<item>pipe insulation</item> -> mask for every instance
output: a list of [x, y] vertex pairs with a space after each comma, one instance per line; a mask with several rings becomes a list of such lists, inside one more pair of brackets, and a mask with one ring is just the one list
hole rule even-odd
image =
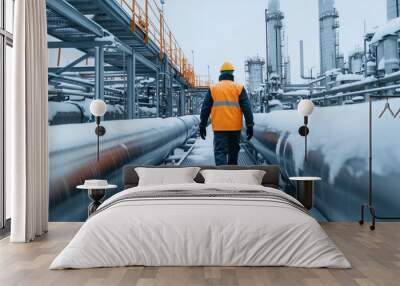
[[153, 165], [160, 164], [176, 148], [182, 145], [197, 132], [199, 121], [198, 116], [183, 116], [185, 117], [161, 119], [162, 118], [107, 121], [101, 123], [106, 129], [106, 133], [100, 140], [100, 162], [97, 164], [97, 138], [95, 134], [95, 123], [74, 124], [50, 126], [49, 131], [50, 194], [50, 205], [54, 206], [73, 196], [75, 187], [83, 183], [85, 179], [102, 178], [128, 164]]
[[[304, 163], [304, 138], [298, 134], [298, 128], [302, 125], [303, 119], [296, 111], [291, 110], [277, 111], [266, 114], [255, 114], [254, 137], [251, 142], [257, 151], [271, 164], [280, 164], [284, 181], [289, 184], [289, 176], [322, 176], [322, 182], [317, 184], [316, 199], [316, 207], [325, 217], [332, 221], [343, 220], [358, 220], [360, 215], [360, 206], [368, 200], [368, 103], [359, 104], [316, 108], [309, 121], [310, 134], [308, 138], [308, 161]], [[400, 175], [400, 152], [399, 148], [400, 140], [398, 118], [394, 119], [388, 112], [379, 120], [378, 116], [383, 109], [386, 101], [382, 100], [373, 102], [373, 131], [374, 153], [373, 169], [374, 203], [380, 216], [399, 216], [400, 197], [398, 188]], [[400, 109], [400, 100], [394, 99], [389, 101], [394, 112]]]

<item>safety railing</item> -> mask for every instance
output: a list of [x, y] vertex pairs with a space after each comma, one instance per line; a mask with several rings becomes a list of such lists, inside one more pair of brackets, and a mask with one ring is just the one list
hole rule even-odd
[[115, 0], [120, 3], [121, 7], [131, 15], [130, 29], [133, 33], [139, 28], [144, 35], [144, 40], [147, 45], [151, 41], [158, 46], [160, 53], [160, 58], [163, 59], [167, 56], [169, 60], [191, 86], [196, 88], [197, 84], [197, 79], [193, 67], [189, 62], [182, 49], [179, 45], [171, 30], [165, 20], [163, 11], [154, 0]]
[[213, 83], [209, 76], [196, 76], [196, 79], [195, 86], [199, 88], [206, 88], [210, 87]]

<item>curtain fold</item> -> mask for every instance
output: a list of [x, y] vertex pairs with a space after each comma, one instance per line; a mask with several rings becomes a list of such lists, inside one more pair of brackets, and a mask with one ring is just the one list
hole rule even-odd
[[15, 62], [13, 77], [14, 94], [11, 96], [7, 118], [10, 128], [6, 131], [8, 144], [6, 161], [9, 168], [9, 174], [7, 186], [11, 188], [11, 242], [26, 242], [30, 241], [46, 232], [48, 228], [48, 113], [48, 78], [47, 69], [48, 65], [47, 44], [47, 25], [45, 0], [17, 0], [15, 6], [14, 58]]

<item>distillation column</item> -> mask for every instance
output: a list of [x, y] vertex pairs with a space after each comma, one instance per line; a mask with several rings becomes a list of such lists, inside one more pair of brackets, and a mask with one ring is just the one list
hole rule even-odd
[[255, 112], [259, 112], [260, 107], [263, 105], [262, 94], [261, 92], [263, 87], [264, 79], [264, 67], [265, 63], [264, 59], [257, 57], [253, 58], [248, 58], [245, 63], [246, 80], [247, 90], [248, 93], [253, 106], [253, 110], [255, 110]]
[[283, 26], [282, 22], [284, 18], [284, 14], [280, 10], [280, 4], [279, 0], [269, 0], [268, 8], [266, 11], [266, 20], [267, 42], [267, 73], [268, 79], [272, 74], [276, 74], [281, 81], [283, 77], [283, 69], [282, 50], [283, 46], [282, 37], [282, 30]]
[[387, 19], [389, 20], [400, 17], [400, 0], [387, 0]]
[[337, 62], [339, 58], [339, 53], [338, 30], [339, 26], [338, 21], [339, 16], [337, 11], [334, 7], [334, 0], [319, 0], [319, 11], [320, 33], [320, 68], [321, 74], [324, 74], [325, 72], [339, 67]]

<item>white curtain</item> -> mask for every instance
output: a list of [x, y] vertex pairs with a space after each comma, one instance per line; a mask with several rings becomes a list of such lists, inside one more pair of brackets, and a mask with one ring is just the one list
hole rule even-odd
[[6, 159], [8, 170], [7, 186], [11, 188], [11, 233], [10, 242], [28, 242], [48, 231], [48, 224], [48, 118], [47, 104], [48, 100], [47, 71], [48, 64], [47, 45], [47, 29], [45, 0], [16, 0], [15, 5], [14, 56], [15, 63], [13, 77], [14, 93], [9, 100], [6, 118], [9, 127], [6, 132], [6, 148], [7, 152]]

